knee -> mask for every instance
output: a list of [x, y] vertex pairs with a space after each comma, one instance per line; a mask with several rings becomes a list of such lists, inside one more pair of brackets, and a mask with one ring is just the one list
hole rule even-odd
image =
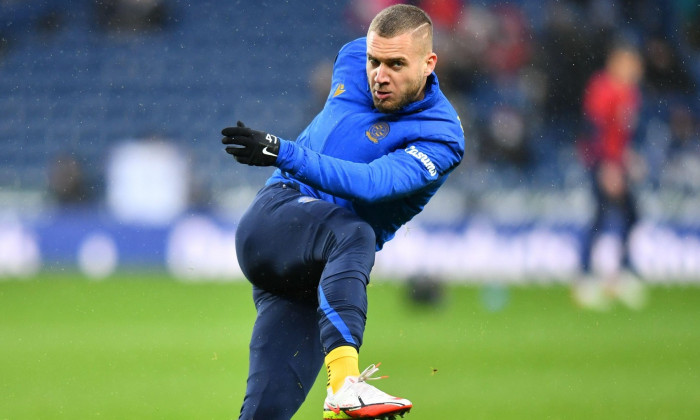
[[376, 243], [376, 236], [374, 231], [370, 225], [363, 221], [354, 221], [343, 226], [342, 228], [335, 232], [339, 246], [347, 248], [354, 248], [366, 250], [370, 250], [374, 254]]
[[329, 280], [339, 273], [358, 272], [362, 273], [361, 277], [366, 284], [369, 279], [369, 273], [374, 264], [375, 259], [376, 245], [375, 233], [371, 227], [367, 223], [352, 221], [334, 230], [334, 240], [332, 244], [326, 251], [326, 265], [324, 271], [324, 277]]

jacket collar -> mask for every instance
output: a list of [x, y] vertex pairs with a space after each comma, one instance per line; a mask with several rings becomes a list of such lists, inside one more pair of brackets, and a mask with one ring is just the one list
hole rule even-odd
[[411, 103], [407, 105], [398, 111], [400, 113], [408, 113], [419, 112], [425, 109], [432, 107], [438, 98], [439, 84], [436, 74], [433, 72], [427, 77], [424, 97], [422, 100]]

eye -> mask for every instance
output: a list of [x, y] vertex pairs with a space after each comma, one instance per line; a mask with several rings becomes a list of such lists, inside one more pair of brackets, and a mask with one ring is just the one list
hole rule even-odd
[[401, 61], [394, 61], [391, 63], [391, 67], [395, 69], [401, 69], [399, 68], [403, 67], [403, 62]]
[[372, 67], [376, 67], [380, 64], [378, 60], [374, 58], [368, 57], [368, 61]]

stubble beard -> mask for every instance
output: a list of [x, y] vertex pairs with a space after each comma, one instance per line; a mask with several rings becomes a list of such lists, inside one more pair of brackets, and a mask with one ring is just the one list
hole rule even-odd
[[[373, 93], [372, 97], [375, 108], [382, 113], [393, 113], [398, 111], [409, 104], [416, 101], [423, 88], [422, 80], [418, 79], [400, 96], [398, 101], [394, 102], [391, 102], [379, 99]], [[379, 85], [374, 85], [373, 91], [380, 89]]]

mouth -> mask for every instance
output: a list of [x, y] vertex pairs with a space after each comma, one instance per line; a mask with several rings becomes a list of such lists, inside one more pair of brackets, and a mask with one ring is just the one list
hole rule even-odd
[[378, 90], [374, 90], [374, 94], [377, 99], [382, 100], [382, 101], [387, 99], [391, 96], [391, 92], [387, 91]]

